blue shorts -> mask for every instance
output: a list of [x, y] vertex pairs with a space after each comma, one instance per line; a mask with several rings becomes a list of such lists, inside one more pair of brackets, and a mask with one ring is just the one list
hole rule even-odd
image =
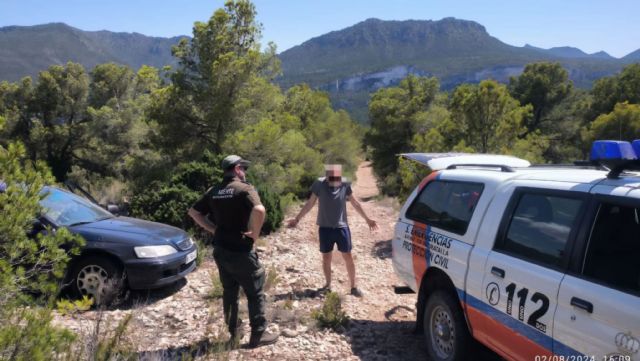
[[319, 227], [320, 251], [322, 253], [328, 253], [333, 251], [334, 246], [337, 242], [338, 250], [341, 252], [346, 253], [351, 252], [352, 248], [350, 229], [347, 227], [339, 228]]

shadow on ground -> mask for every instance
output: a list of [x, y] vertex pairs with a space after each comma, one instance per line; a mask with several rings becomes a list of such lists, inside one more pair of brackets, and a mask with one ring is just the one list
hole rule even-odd
[[374, 257], [381, 259], [387, 259], [392, 257], [392, 246], [391, 244], [392, 240], [384, 240], [382, 241], [377, 241], [372, 248], [371, 255]]
[[300, 290], [295, 290], [291, 292], [273, 295], [273, 301], [289, 300], [293, 300], [314, 299], [320, 297], [327, 293], [327, 291], [322, 289], [314, 289], [307, 288]]
[[187, 284], [187, 280], [183, 278], [172, 284], [161, 288], [146, 290], [127, 290], [121, 295], [118, 298], [108, 309], [128, 310], [153, 304], [156, 302], [173, 295], [179, 292]]
[[229, 350], [227, 342], [212, 341], [204, 339], [192, 345], [151, 351], [145, 351], [138, 353], [136, 359], [142, 361], [173, 360], [191, 360], [202, 357], [222, 353]]
[[[425, 342], [425, 335], [414, 333], [415, 322], [394, 320], [398, 314], [405, 312], [411, 312], [410, 308], [403, 306], [397, 306], [385, 312], [385, 321], [376, 321], [357, 319], [352, 319], [344, 332], [350, 342], [353, 354], [363, 360], [367, 361], [380, 360], [429, 360]], [[473, 359], [481, 361], [500, 361], [500, 357], [491, 351], [480, 345], [475, 346]]]

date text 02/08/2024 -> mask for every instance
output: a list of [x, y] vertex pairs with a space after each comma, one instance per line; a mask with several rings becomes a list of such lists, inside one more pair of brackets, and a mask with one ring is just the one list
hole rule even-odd
[[532, 361], [632, 361], [631, 356], [627, 355], [607, 355], [599, 357], [595, 356], [581, 355], [570, 355], [566, 356], [562, 355], [553, 355], [549, 356], [545, 355], [535, 356], [535, 359]]

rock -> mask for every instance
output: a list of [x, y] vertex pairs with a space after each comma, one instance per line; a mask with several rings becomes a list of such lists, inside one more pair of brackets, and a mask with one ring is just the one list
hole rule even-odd
[[282, 329], [281, 335], [288, 338], [293, 338], [298, 336], [298, 332], [294, 330], [288, 329], [284, 329], [283, 331]]

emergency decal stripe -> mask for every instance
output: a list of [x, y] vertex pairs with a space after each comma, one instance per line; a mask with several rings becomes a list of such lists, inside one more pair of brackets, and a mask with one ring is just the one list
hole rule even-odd
[[555, 343], [556, 354], [580, 356], [581, 353], [538, 331], [533, 328], [494, 308], [473, 296], [457, 288], [458, 297], [460, 297], [461, 303], [465, 304], [469, 319], [471, 324], [478, 328], [482, 328], [482, 332], [489, 335], [494, 339], [499, 340], [501, 344], [508, 345], [512, 349], [518, 350], [520, 356], [524, 356], [527, 359], [533, 359], [537, 356], [546, 355], [553, 355], [554, 343]]
[[[425, 237], [430, 230], [430, 227], [422, 223], [413, 221], [413, 228], [411, 233], [412, 251], [413, 270], [416, 281], [416, 286], [420, 287], [423, 275], [428, 267], [429, 254], [429, 250], [427, 242], [428, 237]], [[434, 171], [422, 180], [419, 186], [418, 185], [419, 193], [430, 181], [440, 178], [440, 172]]]
[[413, 270], [416, 281], [416, 285], [420, 287], [423, 276], [428, 266], [427, 262], [428, 258], [425, 252], [429, 250], [425, 245], [426, 234], [428, 227], [424, 224], [415, 221], [411, 231], [412, 255]]
[[418, 187], [419, 192], [420, 191], [431, 181], [440, 177], [441, 173], [439, 171], [435, 171], [431, 173], [422, 180]]

